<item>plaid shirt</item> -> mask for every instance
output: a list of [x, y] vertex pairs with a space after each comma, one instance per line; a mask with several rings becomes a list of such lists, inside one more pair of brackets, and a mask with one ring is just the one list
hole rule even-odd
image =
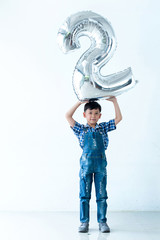
[[95, 129], [91, 127], [87, 124], [86, 125], [80, 124], [77, 122], [75, 122], [75, 124], [73, 128], [71, 127], [74, 132], [74, 133], [77, 137], [79, 141], [79, 143], [82, 149], [83, 149], [84, 145], [84, 138], [85, 132], [99, 132], [99, 130], [102, 134], [105, 150], [107, 149], [109, 141], [108, 134], [107, 134], [108, 132], [113, 130], [116, 129], [115, 121], [114, 119], [107, 122], [103, 122], [99, 124], [96, 124]]

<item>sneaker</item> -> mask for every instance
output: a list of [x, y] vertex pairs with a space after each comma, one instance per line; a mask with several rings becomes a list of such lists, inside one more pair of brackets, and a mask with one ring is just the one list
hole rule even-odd
[[88, 222], [84, 222], [83, 224], [82, 222], [79, 228], [79, 232], [85, 233], [88, 232], [89, 224]]
[[99, 230], [103, 233], [110, 232], [110, 229], [108, 225], [106, 224], [108, 223], [99, 223]]

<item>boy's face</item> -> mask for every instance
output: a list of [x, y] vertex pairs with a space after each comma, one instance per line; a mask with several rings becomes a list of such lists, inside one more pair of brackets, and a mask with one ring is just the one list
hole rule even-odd
[[83, 114], [83, 116], [87, 119], [87, 123], [91, 126], [94, 127], [100, 118], [101, 117], [101, 113], [100, 113], [99, 109], [91, 109], [93, 110], [87, 109]]

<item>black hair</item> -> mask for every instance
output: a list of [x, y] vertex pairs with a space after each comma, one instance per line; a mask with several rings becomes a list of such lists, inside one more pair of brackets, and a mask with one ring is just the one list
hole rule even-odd
[[95, 109], [99, 109], [100, 113], [101, 111], [101, 105], [98, 103], [94, 101], [91, 101], [87, 103], [84, 105], [84, 113], [87, 109], [91, 110]]

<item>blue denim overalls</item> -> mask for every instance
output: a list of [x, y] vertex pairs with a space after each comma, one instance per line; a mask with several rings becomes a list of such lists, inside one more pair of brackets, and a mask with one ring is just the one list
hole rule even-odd
[[91, 196], [92, 181], [94, 177], [94, 180], [96, 193], [97, 211], [97, 219], [99, 223], [107, 222], [106, 221], [106, 216], [107, 206], [106, 199], [108, 198], [107, 195], [106, 187], [107, 183], [107, 176], [106, 169], [107, 163], [105, 154], [105, 150], [101, 131], [97, 132], [89, 132], [85, 131], [83, 152], [80, 161], [80, 167], [81, 165], [80, 172], [80, 221], [83, 222], [89, 222], [89, 203]]

